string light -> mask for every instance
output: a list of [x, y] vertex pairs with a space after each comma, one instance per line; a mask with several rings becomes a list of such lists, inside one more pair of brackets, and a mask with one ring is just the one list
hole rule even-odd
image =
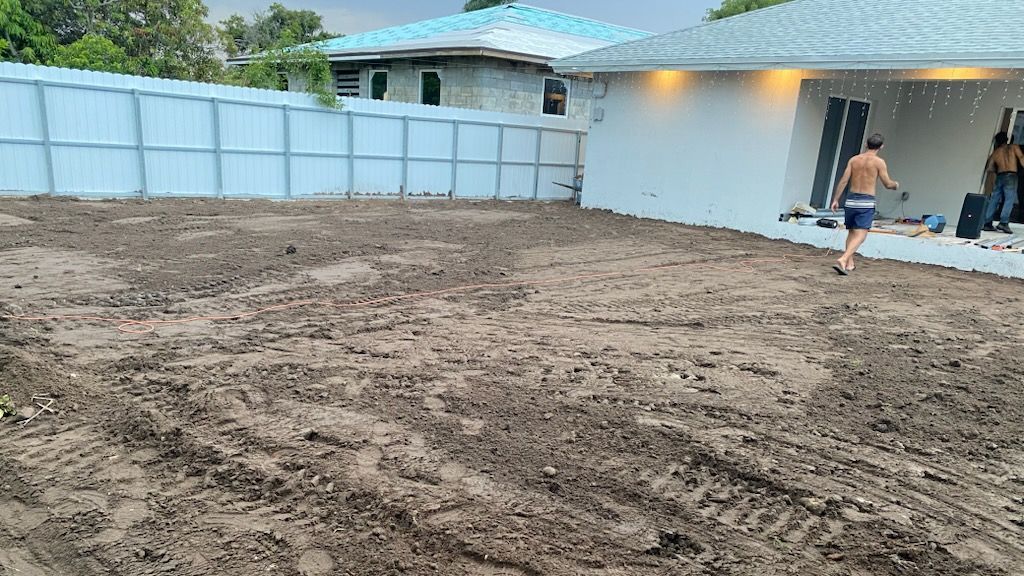
[[939, 83], [940, 82], [936, 81], [933, 93], [933, 97], [929, 109], [929, 119], [933, 118], [934, 108], [935, 108], [935, 104], [937, 100], [939, 89]]

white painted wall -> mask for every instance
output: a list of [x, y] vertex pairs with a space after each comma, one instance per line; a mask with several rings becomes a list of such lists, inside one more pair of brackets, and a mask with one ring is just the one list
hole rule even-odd
[[[803, 83], [801, 99], [794, 128], [782, 208], [787, 210], [794, 202], [810, 200], [827, 99], [830, 93], [869, 100], [874, 110], [868, 125], [868, 133], [877, 131], [886, 135], [887, 143], [882, 155], [888, 162], [892, 177], [900, 181], [902, 191], [910, 191], [910, 199], [904, 207], [908, 217], [919, 217], [925, 214], [944, 214], [954, 227], [958, 220], [965, 194], [978, 192], [986, 160], [1004, 108], [1024, 105], [1024, 84], [1017, 82], [960, 81], [884, 83], [861, 83], [856, 90], [837, 88], [841, 81], [825, 80], [808, 80]], [[881, 207], [891, 209], [896, 206], [895, 195], [880, 188]], [[980, 89], [984, 96], [975, 103]]]
[[[974, 245], [953, 245], [895, 235], [871, 234], [859, 252], [861, 256], [940, 266], [967, 271], [988, 273], [1006, 277], [1024, 279], [1024, 254], [998, 252], [984, 249]], [[788, 240], [793, 242], [841, 251], [845, 242], [845, 233], [814, 227], [808, 227], [776, 222], [766, 227], [762, 234], [770, 238]], [[822, 255], [822, 266], [833, 264], [836, 257], [834, 253], [830, 255]]]
[[583, 206], [646, 217], [751, 231], [764, 230], [764, 224], [778, 219], [796, 113], [801, 76], [796, 70], [746, 73], [712, 73], [664, 72], [599, 75], [608, 85], [606, 98], [594, 100], [595, 108], [604, 108], [604, 120], [592, 122], [587, 152], [587, 168]]
[[799, 105], [790, 148], [785, 186], [778, 212], [788, 211], [796, 202], [810, 202], [812, 193], [828, 99], [832, 96], [863, 100], [871, 103], [866, 135], [878, 132], [893, 140], [896, 124], [893, 114], [896, 100], [896, 84], [887, 86], [883, 83], [875, 82], [870, 83], [845, 81], [841, 77], [835, 80], [807, 80], [802, 83]]
[[[887, 152], [891, 171], [912, 195], [906, 206], [908, 215], [919, 216], [923, 214], [943, 213], [954, 227], [959, 218], [965, 194], [979, 192], [986, 161], [1004, 107], [1024, 106], [1021, 83], [1013, 82], [1008, 85], [1000, 81], [993, 83], [975, 107], [979, 86], [983, 92], [988, 82], [965, 82], [940, 83], [937, 97], [934, 83], [914, 83], [905, 87], [904, 98], [913, 87], [915, 101], [899, 113], [894, 142]], [[933, 98], [936, 105], [931, 112]]]
[[[856, 76], [803, 80], [801, 71], [709, 73], [664, 72], [600, 74], [597, 81], [607, 82], [607, 96], [594, 101], [596, 117], [603, 108], [603, 121], [592, 121], [589, 138], [583, 207], [609, 209], [619, 213], [692, 224], [731, 228], [823, 247], [839, 247], [845, 234], [777, 222], [779, 214], [796, 202], [810, 200], [828, 95], [866, 99], [874, 105], [867, 132], [882, 132], [888, 140], [884, 153], [893, 175], [912, 196], [906, 207], [908, 217], [942, 212], [955, 227], [965, 194], [978, 191], [990, 142], [1005, 107], [1024, 106], [1024, 84], [1016, 81], [951, 81], [934, 82], [854, 81]], [[986, 251], [974, 246], [954, 246], [900, 237], [873, 235], [864, 246], [862, 254], [1024, 278], [1024, 256]], [[979, 87], [989, 90], [975, 103]]]

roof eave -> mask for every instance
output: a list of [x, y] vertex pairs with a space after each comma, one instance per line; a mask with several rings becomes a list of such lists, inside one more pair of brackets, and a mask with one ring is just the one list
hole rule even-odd
[[561, 73], [574, 73], [583, 72], [598, 73], [654, 71], [749, 71], [794, 69], [815, 70], [896, 70], [958, 68], [986, 68], [1007, 69], [1024, 68], [1024, 54], [1002, 57], [968, 55], [925, 58], [902, 57], [878, 59], [789, 59], [778, 61], [754, 59], [710, 61], [704, 59], [678, 60], [667, 62], [647, 62], [637, 61], [622, 63], [573, 63], [572, 58], [551, 62], [552, 68]]
[[454, 47], [441, 49], [416, 49], [389, 51], [357, 52], [340, 52], [327, 54], [329, 60], [333, 62], [401, 59], [406, 58], [420, 58], [462, 56], [479, 56], [496, 58], [543, 65], [547, 66], [553, 58], [547, 56], [518, 53], [494, 49], [467, 47]]

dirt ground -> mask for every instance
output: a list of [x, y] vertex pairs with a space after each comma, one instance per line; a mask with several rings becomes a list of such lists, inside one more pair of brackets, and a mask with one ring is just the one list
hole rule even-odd
[[[866, 260], [851, 278], [837, 278], [821, 251], [744, 235], [627, 218], [561, 204], [429, 202], [299, 203], [189, 201], [99, 202], [26, 199], [0, 201], [0, 306], [5, 314], [61, 313], [166, 320], [196, 315], [231, 314], [298, 300], [348, 301], [470, 284], [532, 280], [696, 262], [711, 264], [568, 283], [490, 289], [353, 309], [294, 308], [236, 321], [159, 326], [151, 335], [124, 334], [111, 323], [0, 321], [0, 390], [25, 410], [32, 394], [52, 394], [57, 409], [26, 424], [0, 420], [0, 573], [23, 575], [544, 575], [1021, 575], [1024, 571], [1023, 283], [929, 267]], [[802, 258], [743, 267], [740, 260], [800, 254]]]

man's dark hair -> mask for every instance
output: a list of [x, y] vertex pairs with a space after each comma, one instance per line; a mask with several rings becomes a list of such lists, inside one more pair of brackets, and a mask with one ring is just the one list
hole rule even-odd
[[994, 139], [996, 147], [1000, 147], [1008, 144], [1009, 140], [1008, 136], [1006, 132], [1001, 132], [995, 135]]
[[868, 138], [867, 142], [867, 146], [869, 150], [877, 150], [881, 149], [884, 144], [884, 138], [881, 134], [875, 133]]

